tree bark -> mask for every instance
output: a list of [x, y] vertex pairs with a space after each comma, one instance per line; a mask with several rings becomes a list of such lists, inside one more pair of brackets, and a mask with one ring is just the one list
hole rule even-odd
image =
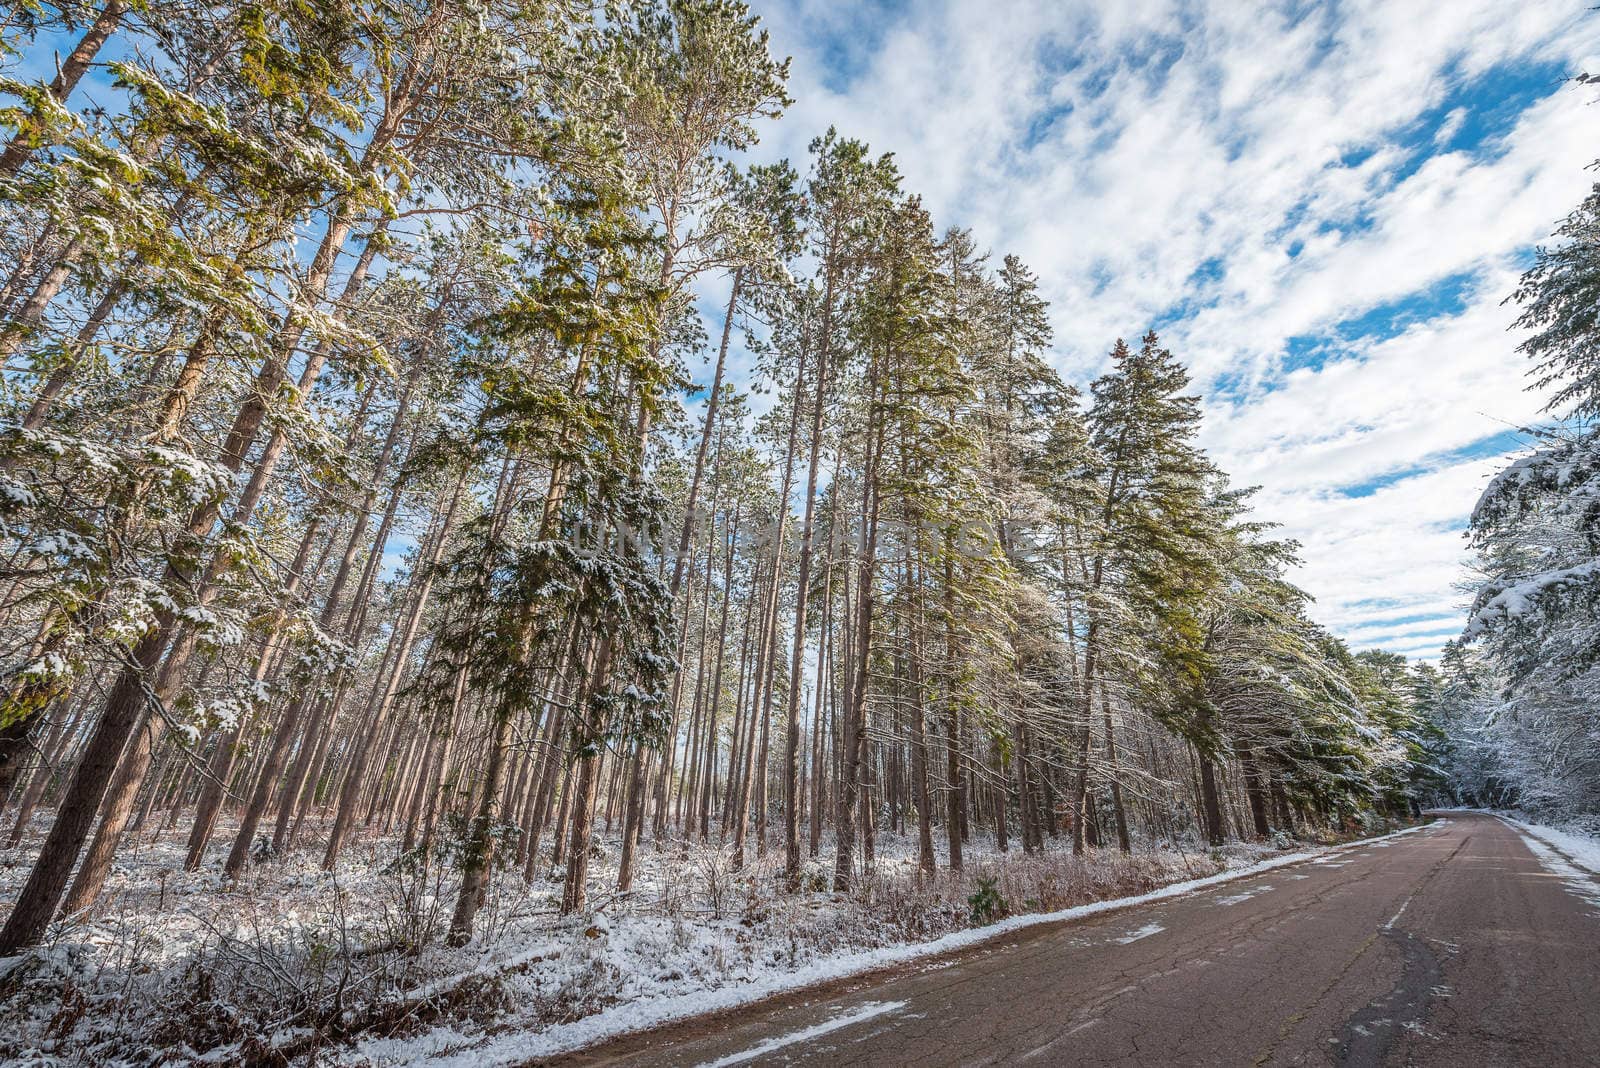
[[[48, 86], [49, 95], [59, 104], [67, 99], [106, 41], [118, 28], [129, 6], [126, 0], [109, 0], [74, 48], [61, 63], [57, 73]], [[16, 174], [37, 149], [27, 131], [19, 130], [7, 144], [0, 156], [0, 177], [8, 178]]]

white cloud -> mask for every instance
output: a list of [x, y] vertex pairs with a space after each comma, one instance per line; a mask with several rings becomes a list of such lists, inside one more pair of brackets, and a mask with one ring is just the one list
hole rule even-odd
[[1465, 123], [1468, 116], [1468, 109], [1464, 107], [1456, 107], [1449, 112], [1444, 120], [1433, 134], [1432, 141], [1435, 146], [1444, 147], [1457, 134]]
[[[1414, 652], [1437, 648], [1437, 632], [1383, 621], [1456, 614], [1463, 542], [1459, 528], [1495, 458], [1481, 456], [1481, 442], [1537, 416], [1503, 306], [1521, 251], [1544, 236], [1589, 185], [1589, 96], [1553, 83], [1493, 141], [1459, 150], [1462, 130], [1504, 108], [1502, 101], [1463, 90], [1485, 73], [1545, 62], [1576, 73], [1600, 53], [1600, 23], [1566, 0], [1467, 0], [1449, 5], [1373, 0], [1302, 10], [1233, 3], [983, 3], [948, 0], [891, 10], [816, 0], [757, 2], [778, 50], [795, 55], [794, 110], [769, 135], [762, 153], [802, 159], [808, 139], [830, 125], [890, 152], [941, 223], [971, 226], [982, 243], [1030, 262], [1053, 302], [1058, 366], [1080, 380], [1095, 372], [1112, 339], [1176, 317], [1165, 335], [1210, 395], [1205, 443], [1241, 482], [1262, 484], [1261, 509], [1305, 545], [1299, 581], [1319, 598], [1318, 617], [1360, 642], [1390, 639]], [[1293, 369], [1288, 343], [1451, 279], [1465, 279], [1465, 308], [1421, 319], [1391, 338], [1330, 347], [1318, 369]], [[1376, 480], [1387, 483], [1365, 496], [1350, 492]]]

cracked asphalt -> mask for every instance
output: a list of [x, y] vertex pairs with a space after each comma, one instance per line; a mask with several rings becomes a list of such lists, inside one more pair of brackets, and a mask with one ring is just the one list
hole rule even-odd
[[1600, 912], [1544, 870], [1513, 828], [1489, 816], [1449, 812], [1442, 824], [1161, 902], [1015, 933], [967, 951], [613, 1041], [562, 1061], [582, 1065], [1145, 1065], [1298, 1065], [1536, 1066], [1600, 1065]]

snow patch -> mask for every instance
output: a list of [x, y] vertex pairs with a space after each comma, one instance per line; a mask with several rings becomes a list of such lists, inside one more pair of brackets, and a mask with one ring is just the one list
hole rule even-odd
[[1136, 930], [1113, 940], [1119, 944], [1129, 944], [1162, 932], [1166, 929], [1161, 924], [1149, 923]]
[[707, 1063], [701, 1068], [726, 1068], [751, 1062], [783, 1048], [803, 1042], [808, 1042], [847, 1027], [902, 1010], [906, 1003], [902, 1001], [868, 1002], [857, 1009], [821, 1023], [783, 1035], [768, 1039], [747, 1050]]
[[1218, 898], [1215, 902], [1217, 905], [1228, 906], [1239, 904], [1249, 900], [1258, 895], [1274, 888], [1269, 885], [1262, 886], [1234, 894]]

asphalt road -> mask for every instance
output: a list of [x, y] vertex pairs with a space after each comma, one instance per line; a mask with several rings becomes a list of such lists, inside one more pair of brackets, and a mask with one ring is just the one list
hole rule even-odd
[[589, 1065], [1099, 1065], [1440, 1065], [1452, 1067], [1600, 1065], [1600, 904], [1600, 886], [1584, 885], [1589, 901], [1542, 866], [1515, 830], [1492, 817], [1451, 813], [1445, 823], [1314, 861], [1285, 867], [1183, 897], [1062, 924], [1039, 927], [917, 966], [678, 1025], [602, 1045], [564, 1062]]

